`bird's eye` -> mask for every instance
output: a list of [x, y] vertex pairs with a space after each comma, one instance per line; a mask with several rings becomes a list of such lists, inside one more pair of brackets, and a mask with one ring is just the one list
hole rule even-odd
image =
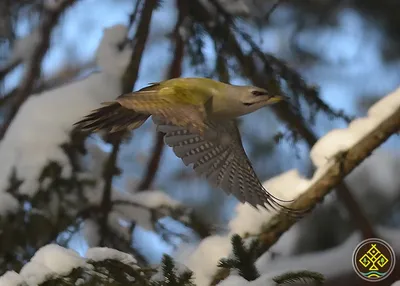
[[268, 93], [264, 91], [255, 90], [251, 92], [254, 96], [259, 96], [268, 95]]

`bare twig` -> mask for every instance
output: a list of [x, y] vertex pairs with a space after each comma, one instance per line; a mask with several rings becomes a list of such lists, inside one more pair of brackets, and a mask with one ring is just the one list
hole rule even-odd
[[148, 190], [151, 186], [151, 185], [154, 180], [160, 164], [160, 162], [164, 148], [165, 145], [163, 139], [164, 138], [164, 134], [160, 132], [156, 132], [155, 137], [155, 143], [153, 148], [152, 155], [147, 166], [145, 174], [137, 189], [138, 192]]
[[[81, 75], [83, 71], [87, 71], [95, 67], [93, 62], [89, 62], [79, 66], [69, 66], [65, 67], [58, 72], [54, 75], [49, 78], [38, 81], [32, 89], [31, 94], [35, 94], [43, 92], [57, 88], [67, 84], [76, 79]], [[0, 98], [0, 107], [4, 106], [18, 93], [18, 88], [15, 88], [7, 94]]]
[[[184, 56], [184, 42], [182, 38], [181, 34], [179, 30], [181, 27], [187, 15], [187, 6], [184, 0], [177, 0], [177, 6], [179, 11], [177, 20], [176, 25], [174, 30], [173, 39], [175, 39], [175, 45], [174, 56], [168, 74], [168, 78], [176, 78], [181, 75], [182, 63]], [[164, 134], [157, 131], [154, 146], [151, 159], [149, 161], [145, 174], [141, 183], [139, 184], [138, 191], [144, 191], [148, 189], [151, 185], [154, 179], [157, 172], [165, 145], [163, 141]]]
[[27, 65], [20, 85], [17, 91], [11, 100], [11, 105], [8, 112], [5, 117], [4, 122], [0, 129], [0, 140], [3, 138], [8, 128], [22, 105], [30, 95], [35, 83], [40, 76], [41, 72], [41, 63], [50, 45], [51, 34], [53, 29], [57, 24], [60, 17], [63, 12], [77, 0], [63, 0], [57, 9], [48, 10], [45, 19], [44, 19], [40, 28], [40, 43], [36, 46], [31, 58]]
[[102, 211], [102, 215], [99, 222], [100, 228], [100, 243], [99, 241], [100, 246], [105, 246], [105, 240], [108, 235], [108, 215], [112, 208], [111, 196], [112, 190], [112, 183], [114, 175], [118, 174], [118, 170], [116, 166], [117, 161], [117, 157], [119, 150], [122, 137], [120, 136], [116, 138], [115, 137], [111, 139], [112, 147], [112, 151], [110, 155], [105, 164], [103, 174], [104, 180], [104, 184], [102, 200], [100, 206]]
[[153, 11], [157, 4], [157, 0], [146, 0], [141, 14], [141, 19], [138, 25], [135, 38], [133, 39], [134, 43], [134, 50], [130, 62], [124, 75], [122, 81], [122, 89], [123, 93], [131, 92], [135, 84], [138, 77], [139, 68], [141, 59], [149, 33], [150, 23]]
[[0, 83], [4, 78], [5, 76], [16, 68], [21, 62], [21, 60], [17, 60], [9, 63], [0, 69]]
[[282, 2], [284, 1], [282, 0], [276, 0], [274, 4], [272, 6], [268, 11], [265, 17], [264, 18], [265, 20], [269, 20], [269, 19], [272, 14], [281, 3]]

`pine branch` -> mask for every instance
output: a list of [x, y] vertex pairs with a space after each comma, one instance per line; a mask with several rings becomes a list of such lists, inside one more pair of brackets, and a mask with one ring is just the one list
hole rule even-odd
[[20, 86], [14, 96], [10, 100], [10, 107], [5, 117], [3, 125], [0, 128], [0, 140], [2, 140], [6, 133], [11, 123], [17, 114], [21, 106], [29, 97], [36, 82], [39, 78], [41, 73], [41, 64], [46, 53], [50, 46], [51, 34], [59, 19], [65, 10], [73, 4], [77, 0], [63, 0], [57, 9], [48, 10], [42, 23], [39, 34], [41, 40], [35, 48], [31, 59], [26, 65], [25, 72], [22, 78]]
[[253, 240], [249, 248], [245, 247], [243, 239], [238, 235], [236, 234], [232, 236], [231, 241], [232, 244], [234, 257], [233, 258], [221, 259], [218, 265], [218, 267], [229, 269], [237, 269], [240, 275], [248, 281], [252, 281], [257, 279], [260, 275], [255, 265], [256, 258], [256, 253], [258, 242]]
[[273, 281], [276, 282], [278, 286], [291, 285], [293, 284], [296, 285], [299, 283], [311, 285], [323, 285], [325, 280], [324, 276], [322, 274], [315, 272], [304, 270], [305, 271], [289, 272], [273, 278]]
[[160, 281], [154, 281], [150, 284], [153, 286], [195, 286], [192, 281], [193, 279], [193, 272], [189, 270], [178, 273], [178, 269], [175, 266], [173, 259], [168, 255], [164, 255], [162, 261], [162, 271], [163, 279]]
[[[175, 78], [180, 77], [182, 68], [182, 63], [184, 56], [184, 43], [180, 30], [184, 21], [187, 16], [187, 6], [184, 0], [177, 0], [178, 17], [174, 31], [173, 36], [174, 41], [175, 39], [175, 47], [173, 57], [168, 74], [168, 78]], [[157, 131], [155, 138], [155, 142], [153, 150], [151, 159], [149, 161], [145, 174], [141, 183], [139, 184], [138, 191], [144, 191], [148, 189], [151, 185], [155, 177], [159, 167], [162, 155], [165, 145], [163, 140], [164, 138], [164, 134]]]

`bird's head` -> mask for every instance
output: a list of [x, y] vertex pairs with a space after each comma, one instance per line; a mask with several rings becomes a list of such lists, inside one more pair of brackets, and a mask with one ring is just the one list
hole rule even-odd
[[251, 86], [246, 86], [242, 91], [241, 95], [240, 100], [247, 112], [251, 112], [256, 110], [267, 105], [271, 105], [286, 99], [280, 92], [274, 91], [269, 91], [265, 89], [257, 87]]

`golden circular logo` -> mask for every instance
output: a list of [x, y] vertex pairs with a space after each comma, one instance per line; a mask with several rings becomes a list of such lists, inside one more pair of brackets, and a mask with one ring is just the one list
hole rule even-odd
[[385, 241], [380, 239], [372, 238], [363, 241], [359, 243], [355, 250], [353, 254], [352, 262], [354, 269], [358, 276], [367, 281], [372, 282], [376, 282], [381, 281], [388, 277], [394, 269], [396, 260], [395, 253], [391, 246]]

